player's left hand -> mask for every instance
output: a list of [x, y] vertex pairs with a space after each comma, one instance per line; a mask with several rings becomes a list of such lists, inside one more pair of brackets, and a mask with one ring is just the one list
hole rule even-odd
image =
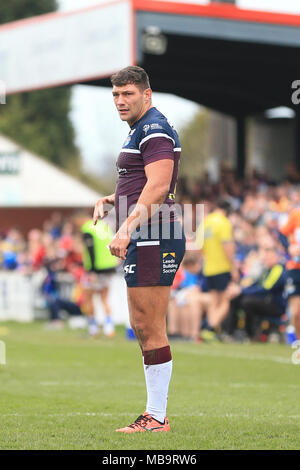
[[130, 242], [130, 237], [127, 235], [117, 232], [116, 234], [109, 245], [109, 249], [110, 249], [112, 255], [116, 256], [124, 260], [126, 259], [127, 249], [128, 246]]

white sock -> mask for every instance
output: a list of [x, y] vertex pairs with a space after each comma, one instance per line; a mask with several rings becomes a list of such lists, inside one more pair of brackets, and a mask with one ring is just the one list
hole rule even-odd
[[146, 412], [150, 414], [155, 419], [164, 424], [166, 414], [169, 384], [171, 378], [173, 361], [171, 360], [162, 364], [144, 365], [144, 368], [147, 392], [147, 401]]

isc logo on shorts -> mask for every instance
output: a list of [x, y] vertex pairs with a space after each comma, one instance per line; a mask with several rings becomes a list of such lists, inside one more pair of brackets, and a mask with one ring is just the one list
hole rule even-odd
[[130, 265], [126, 265], [124, 268], [125, 273], [128, 274], [132, 274], [136, 271], [134, 271], [134, 266], [135, 268], [136, 264], [132, 264]]

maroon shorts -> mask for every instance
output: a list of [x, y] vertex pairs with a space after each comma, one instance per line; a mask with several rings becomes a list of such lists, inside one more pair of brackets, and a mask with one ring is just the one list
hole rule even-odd
[[163, 229], [163, 223], [160, 227], [159, 232], [152, 238], [149, 228], [149, 237], [139, 237], [137, 231], [131, 239], [128, 249], [126, 259], [123, 266], [126, 282], [128, 287], [156, 286], [167, 286], [172, 285], [175, 275], [183, 258], [185, 251], [185, 237], [180, 222], [170, 222], [170, 231]]

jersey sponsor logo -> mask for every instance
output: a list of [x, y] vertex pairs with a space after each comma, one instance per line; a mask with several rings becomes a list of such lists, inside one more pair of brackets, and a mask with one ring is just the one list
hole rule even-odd
[[121, 168], [117, 167], [118, 174], [120, 175], [124, 175], [128, 172], [127, 169], [123, 168]]
[[123, 147], [127, 146], [130, 142], [131, 140], [131, 136], [129, 135], [126, 139], [123, 144]]
[[125, 147], [130, 143], [132, 135], [133, 135], [136, 130], [137, 129], [132, 129], [129, 133], [126, 139], [123, 144], [123, 147]]
[[132, 129], [129, 133], [126, 139], [123, 144], [123, 147], [125, 147], [130, 143], [132, 135], [133, 135], [136, 130], [137, 129]]
[[148, 131], [149, 131], [150, 127], [151, 126], [147, 124], [143, 126], [143, 130], [146, 135]]
[[136, 267], [136, 264], [132, 264], [130, 265], [126, 265], [124, 268], [125, 273], [128, 274], [133, 274], [135, 272], [134, 267]]
[[163, 258], [164, 258], [169, 255], [171, 255], [174, 259], [175, 257], [175, 252], [164, 252], [163, 254]]
[[151, 123], [153, 124], [147, 124], [143, 126], [143, 130], [146, 136], [149, 130], [162, 130], [163, 128], [160, 124], [156, 123]]
[[150, 129], [153, 130], [163, 129], [163, 128], [160, 124], [156, 123], [152, 123], [151, 125], [150, 123]]
[[167, 274], [176, 273], [177, 269], [178, 269], [178, 263], [176, 263], [176, 258], [175, 260], [176, 253], [174, 252], [165, 252], [163, 253], [162, 270], [163, 274]]

